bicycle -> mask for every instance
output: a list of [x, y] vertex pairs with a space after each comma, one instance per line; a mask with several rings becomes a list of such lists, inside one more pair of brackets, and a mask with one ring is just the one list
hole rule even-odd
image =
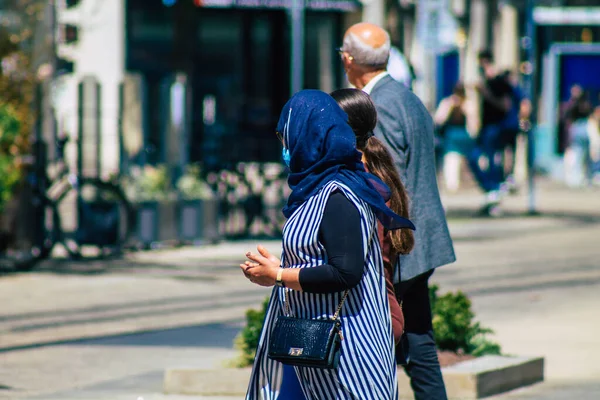
[[[119, 184], [113, 181], [106, 181], [99, 178], [90, 178], [71, 172], [65, 160], [65, 147], [70, 138], [65, 136], [56, 140], [56, 157], [52, 179], [49, 175], [45, 160], [45, 149], [43, 144], [36, 149], [34, 158], [36, 167], [26, 178], [25, 190], [29, 195], [29, 206], [33, 211], [31, 216], [34, 222], [33, 237], [28, 244], [16, 248], [0, 250], [4, 252], [0, 259], [0, 263], [12, 260], [14, 269], [23, 271], [30, 270], [40, 261], [49, 257], [57, 243], [61, 243], [70, 258], [81, 258], [81, 247], [90, 245], [99, 248], [103, 254], [109, 249], [118, 254], [127, 243], [134, 229], [135, 221], [135, 212]], [[77, 215], [77, 229], [71, 234], [64, 233], [60, 208], [68, 207], [69, 200], [74, 200], [73, 204]]]

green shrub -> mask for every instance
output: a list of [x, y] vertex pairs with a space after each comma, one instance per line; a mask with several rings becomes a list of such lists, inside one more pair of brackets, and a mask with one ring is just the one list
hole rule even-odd
[[446, 350], [458, 353], [470, 354], [475, 356], [479, 356], [487, 354], [500, 354], [501, 350], [499, 345], [488, 340], [486, 335], [493, 333], [492, 329], [482, 327], [479, 322], [473, 322], [474, 314], [471, 308], [471, 302], [463, 292], [459, 291], [453, 293], [449, 292], [439, 297], [437, 293], [440, 288], [436, 285], [431, 285], [429, 290], [433, 319], [433, 325], [436, 344], [440, 350]]
[[241, 352], [240, 356], [231, 362], [231, 366], [239, 368], [250, 366], [253, 364], [263, 325], [269, 301], [269, 296], [263, 302], [261, 309], [250, 309], [246, 311], [246, 325], [236, 337], [234, 341], [234, 345]]
[[3, 217], [2, 210], [13, 196], [23, 176], [23, 156], [30, 153], [30, 140], [35, 123], [37, 111], [34, 102], [36, 85], [42, 79], [47, 79], [42, 72], [51, 66], [46, 62], [52, 57], [51, 35], [47, 35], [47, 26], [44, 22], [47, 14], [48, 1], [36, 0], [12, 0], [3, 2], [2, 12], [7, 11], [0, 28], [0, 57], [2, 61], [0, 69], [0, 217]]
[[[492, 329], [482, 327], [478, 322], [473, 322], [474, 314], [471, 308], [471, 302], [463, 292], [447, 293], [441, 296], [438, 295], [439, 286], [431, 285], [429, 291], [433, 316], [433, 323], [435, 338], [438, 349], [464, 354], [469, 354], [477, 357], [488, 354], [501, 354], [501, 349], [499, 345], [487, 339], [487, 335], [493, 333]], [[241, 368], [249, 366], [253, 364], [264, 321], [269, 298], [265, 298], [261, 309], [249, 309], [246, 313], [246, 325], [234, 340], [234, 345], [241, 353], [239, 357], [229, 363], [229, 366]]]
[[21, 127], [21, 125], [12, 107], [2, 103], [0, 106], [0, 215], [6, 204], [11, 198], [14, 191], [21, 178], [21, 170], [18, 163], [19, 149], [17, 145]]
[[210, 187], [201, 177], [201, 167], [197, 164], [190, 164], [186, 166], [185, 173], [176, 181], [176, 187], [181, 197], [186, 200], [208, 200], [214, 198], [214, 195]]
[[129, 175], [122, 178], [121, 183], [125, 190], [127, 196], [132, 202], [136, 203], [148, 201], [157, 201], [161, 202], [175, 199], [176, 195], [172, 189], [170, 173], [168, 166], [164, 164], [160, 164], [155, 166], [149, 164], [142, 166], [132, 166], [129, 171]]

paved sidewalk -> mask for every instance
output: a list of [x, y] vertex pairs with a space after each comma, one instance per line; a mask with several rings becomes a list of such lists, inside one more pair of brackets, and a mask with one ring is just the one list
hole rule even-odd
[[[0, 275], [0, 302], [6, 305], [0, 312], [0, 399], [8, 399], [183, 400], [191, 397], [160, 395], [163, 371], [169, 367], [208, 367], [218, 365], [234, 356], [232, 341], [242, 325], [245, 309], [259, 305], [270, 290], [249, 284], [237, 268], [244, 252], [255, 247], [258, 241], [225, 242], [214, 246], [173, 249], [135, 253], [119, 260], [49, 261], [32, 273]], [[481, 197], [475, 190], [444, 197], [458, 258], [457, 263], [439, 269], [432, 279], [443, 291], [461, 289], [472, 299], [477, 321], [496, 330], [495, 338], [508, 354], [541, 355], [546, 357], [546, 383], [494, 397], [499, 399], [600, 400], [600, 318], [597, 310], [600, 288], [600, 190], [568, 191], [556, 185], [541, 183], [538, 201], [539, 216], [526, 218], [527, 198], [523, 195], [506, 199], [504, 217], [495, 219], [472, 218]], [[264, 242], [271, 251], [279, 253], [279, 241]]]

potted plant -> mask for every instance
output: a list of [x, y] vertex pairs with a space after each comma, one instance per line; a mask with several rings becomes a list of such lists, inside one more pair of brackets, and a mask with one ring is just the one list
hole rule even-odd
[[128, 197], [137, 208], [137, 238], [144, 247], [153, 247], [159, 242], [177, 240], [176, 215], [177, 193], [172, 189], [169, 171], [166, 165], [146, 165], [142, 167], [138, 166], [131, 167], [129, 176], [124, 179], [123, 186]]
[[207, 242], [214, 242], [218, 240], [218, 202], [216, 197], [209, 185], [201, 178], [201, 170], [199, 165], [195, 164], [187, 165], [184, 173], [176, 182], [176, 188], [179, 196], [178, 209], [178, 237], [181, 242], [190, 242], [194, 243]]

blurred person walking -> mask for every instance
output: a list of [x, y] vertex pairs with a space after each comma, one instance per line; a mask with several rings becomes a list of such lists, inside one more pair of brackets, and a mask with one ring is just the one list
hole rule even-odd
[[426, 108], [414, 93], [391, 77], [386, 71], [390, 48], [389, 34], [379, 26], [368, 23], [359, 23], [352, 26], [346, 31], [340, 51], [345, 71], [351, 84], [371, 95], [377, 110], [378, 122], [374, 132], [376, 137], [384, 143], [393, 156], [395, 165], [411, 199], [409, 214], [418, 228], [415, 233], [415, 246], [410, 254], [399, 256], [400, 277], [394, 277], [396, 294], [403, 303], [405, 326], [409, 347], [409, 362], [405, 368], [417, 400], [442, 400], [447, 398], [434, 340], [428, 286], [428, 281], [435, 268], [455, 261], [455, 255], [437, 185], [434, 157], [434, 123]]
[[[511, 106], [501, 124], [502, 128], [501, 139], [501, 149], [503, 157], [504, 175], [504, 180], [502, 189], [504, 189], [510, 193], [515, 193], [519, 190], [514, 176], [516, 161], [517, 140], [522, 130], [522, 121], [530, 118], [531, 109], [530, 104], [528, 99], [526, 99], [518, 80], [518, 76], [509, 70], [505, 70], [502, 75], [511, 88]], [[507, 149], [510, 156], [507, 159], [506, 154]]]
[[[337, 399], [371, 399], [396, 400], [398, 395], [396, 368], [389, 303], [387, 299], [380, 242], [372, 239], [377, 230], [377, 219], [388, 229], [415, 228], [411, 221], [397, 215], [385, 204], [390, 196], [390, 189], [379, 178], [365, 171], [353, 132], [347, 122], [347, 117], [330, 95], [316, 90], [304, 90], [294, 95], [284, 106], [277, 127], [278, 136], [283, 144], [283, 158], [290, 170], [288, 181], [292, 192], [283, 211], [287, 219], [283, 232], [283, 249], [281, 261], [272, 255], [262, 246], [258, 246], [258, 254], [247, 252], [248, 261], [240, 265], [249, 281], [262, 286], [274, 286], [259, 341], [246, 399], [295, 399], [304, 397], [310, 400]], [[340, 319], [343, 336], [338, 366], [328, 369], [297, 366], [290, 368], [268, 356], [271, 334], [278, 318], [285, 315], [305, 319], [330, 319], [332, 315]], [[298, 393], [298, 381], [303, 393]]]
[[451, 192], [455, 192], [459, 189], [460, 183], [460, 176], [461, 166], [463, 158], [469, 155], [473, 149], [473, 140], [469, 134], [468, 127], [471, 126], [474, 120], [474, 105], [467, 100], [465, 88], [463, 82], [458, 82], [453, 89], [453, 94], [441, 100], [434, 115], [434, 121], [442, 139], [443, 153], [442, 169], [444, 178], [445, 188]]
[[567, 145], [564, 156], [565, 183], [571, 187], [580, 187], [584, 185], [588, 179], [590, 146], [588, 130], [588, 120], [592, 112], [592, 107], [587, 97], [587, 93], [583, 90], [572, 90], [573, 96], [565, 106], [563, 115], [566, 122], [567, 132]]
[[478, 60], [484, 81], [475, 86], [482, 98], [481, 128], [476, 140], [477, 145], [468, 158], [470, 167], [479, 185], [486, 195], [484, 206], [480, 212], [485, 215], [496, 215], [499, 211], [498, 207], [501, 199], [500, 187], [504, 179], [502, 159], [503, 139], [502, 141], [503, 123], [512, 105], [513, 89], [502, 75], [498, 74], [490, 51], [484, 50], [479, 53]]
[[576, 84], [570, 87], [569, 98], [565, 101], [561, 103], [559, 110], [559, 138], [558, 148], [559, 152], [564, 154], [569, 144], [569, 132], [572, 121], [570, 119], [570, 115], [569, 111], [580, 98], [583, 94], [583, 89], [580, 85]]
[[415, 75], [414, 70], [410, 62], [398, 48], [392, 46], [390, 49], [390, 54], [386, 70], [392, 78], [401, 83], [408, 88], [412, 90], [414, 79], [415, 81]]
[[592, 184], [600, 186], [600, 105], [597, 105], [588, 120], [589, 149], [590, 167], [590, 171], [589, 176]]

